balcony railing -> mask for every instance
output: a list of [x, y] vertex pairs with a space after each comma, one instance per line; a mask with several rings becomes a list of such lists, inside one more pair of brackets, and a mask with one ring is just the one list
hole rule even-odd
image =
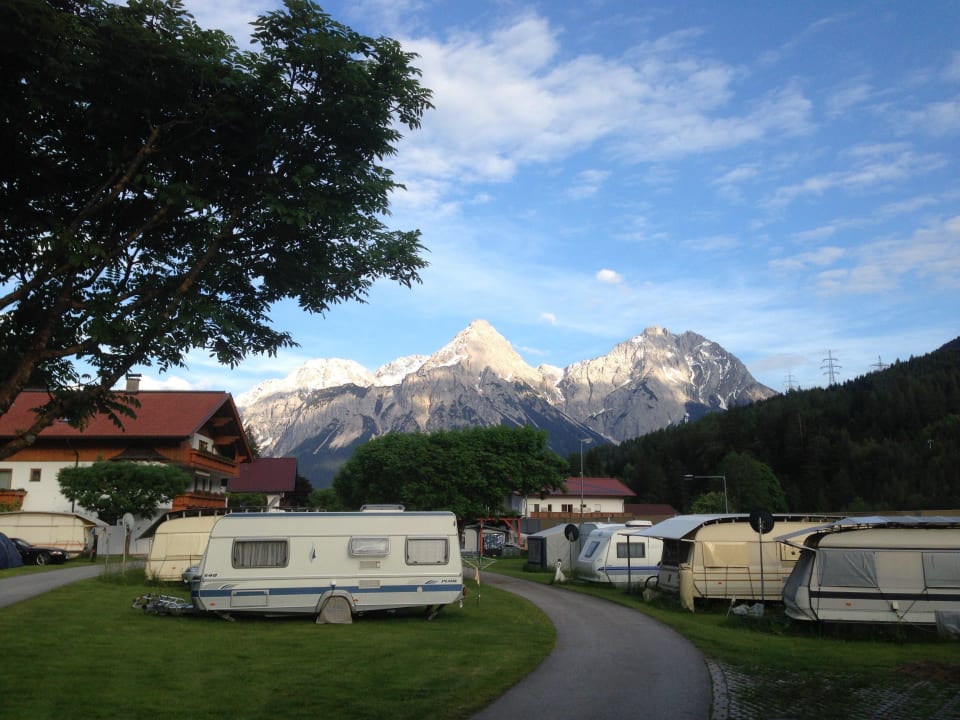
[[227, 505], [227, 494], [219, 493], [199, 492], [195, 491], [182, 494], [177, 496], [173, 499], [172, 510], [177, 511], [200, 508], [225, 508]]

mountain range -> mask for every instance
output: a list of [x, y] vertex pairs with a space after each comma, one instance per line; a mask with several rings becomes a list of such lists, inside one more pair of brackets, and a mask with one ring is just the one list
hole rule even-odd
[[335, 473], [357, 445], [389, 432], [427, 432], [471, 426], [530, 425], [547, 431], [549, 448], [565, 457], [588, 444], [615, 443], [738, 405], [748, 404], [775, 395], [774, 391], [756, 382], [741, 362], [716, 343], [690, 331], [677, 335], [656, 326], [615, 346], [608, 354], [562, 368], [546, 365], [531, 367], [487, 321], [477, 319], [434, 354], [402, 357], [372, 372], [353, 360], [335, 358], [312, 360], [284, 378], [265, 381], [235, 399], [247, 428], [251, 431], [263, 456], [296, 456], [300, 474], [308, 478], [316, 489], [330, 486]]

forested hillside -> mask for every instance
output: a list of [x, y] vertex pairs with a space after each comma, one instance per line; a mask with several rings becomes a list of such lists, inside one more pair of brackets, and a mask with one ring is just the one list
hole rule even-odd
[[735, 507], [741, 488], [731, 458], [746, 459], [778, 479], [790, 512], [818, 512], [951, 509], [960, 508], [960, 337], [934, 352], [830, 388], [790, 392], [749, 406], [730, 409], [680, 427], [666, 429], [613, 446], [595, 448], [586, 455], [589, 471], [618, 477], [635, 490], [641, 502], [666, 502], [688, 512], [697, 494], [720, 490], [716, 481], [684, 479], [684, 475], [727, 475], [732, 511], [750, 511], [750, 507]]

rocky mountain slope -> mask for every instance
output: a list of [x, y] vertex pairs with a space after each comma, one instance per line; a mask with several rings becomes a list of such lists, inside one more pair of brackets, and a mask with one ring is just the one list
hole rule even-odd
[[267, 381], [235, 399], [246, 424], [253, 431], [265, 456], [297, 456], [300, 470], [318, 489], [329, 485], [339, 465], [347, 459], [356, 445], [388, 432], [432, 431], [476, 425], [532, 425], [547, 431], [551, 448], [563, 456], [579, 450], [582, 438], [596, 443], [617, 442], [702, 416], [708, 412], [769, 397], [773, 391], [757, 383], [739, 360], [716, 344], [690, 331], [677, 336], [655, 327], [614, 347], [609, 354], [563, 368], [528, 365], [489, 323], [478, 319], [433, 355], [401, 358], [372, 372], [350, 359], [312, 360], [286, 378]]

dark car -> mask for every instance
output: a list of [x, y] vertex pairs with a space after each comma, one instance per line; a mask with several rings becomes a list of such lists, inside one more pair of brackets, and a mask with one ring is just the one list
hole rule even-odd
[[34, 565], [59, 564], [66, 562], [68, 556], [67, 551], [61, 548], [33, 545], [19, 538], [10, 538], [18, 551], [25, 565]]

